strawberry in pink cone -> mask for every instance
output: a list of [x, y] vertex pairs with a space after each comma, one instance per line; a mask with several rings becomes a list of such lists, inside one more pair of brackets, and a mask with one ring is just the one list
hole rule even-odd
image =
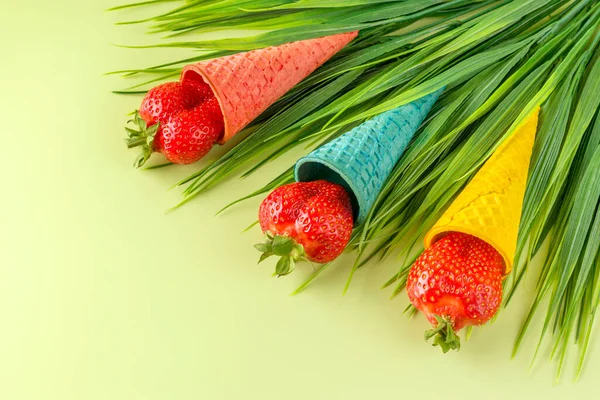
[[168, 161], [177, 164], [191, 164], [197, 162], [209, 152], [223, 132], [223, 121], [217, 100], [213, 97], [205, 101], [197, 107], [180, 111], [163, 124], [159, 135], [155, 135], [154, 146], [154, 151], [162, 153]]
[[439, 345], [444, 352], [460, 348], [460, 340], [456, 333], [465, 326], [484, 324], [494, 316], [500, 307], [502, 296], [502, 280], [505, 267], [504, 261], [499, 252], [486, 242], [474, 236], [457, 232], [451, 232], [436, 242], [421, 255], [412, 266], [407, 281], [408, 296], [412, 304], [425, 315], [434, 328], [426, 332], [426, 340], [434, 337], [434, 345]]
[[286, 275], [293, 271], [296, 261], [303, 260], [319, 263], [327, 263], [338, 257], [346, 247], [350, 239], [353, 226], [353, 217], [350, 197], [343, 187], [323, 180], [293, 183], [280, 187], [272, 192], [262, 203], [259, 210], [259, 220], [261, 228], [266, 238], [266, 242], [255, 246], [262, 254], [260, 262], [273, 255], [280, 257], [275, 271], [278, 276]]
[[188, 164], [195, 163], [207, 153], [223, 134], [223, 119], [219, 105], [210, 87], [204, 82], [197, 80], [188, 80], [183, 84], [179, 82], [171, 82], [160, 85], [150, 90], [144, 98], [140, 107], [133, 121], [138, 128], [137, 130], [126, 128], [129, 136], [127, 140], [128, 147], [142, 147], [142, 152], [135, 162], [136, 167], [142, 166], [149, 158], [153, 152], [162, 153], [168, 161], [177, 164]]
[[199, 82], [191, 80], [184, 85], [179, 82], [170, 82], [154, 87], [147, 93], [142, 102], [139, 111], [141, 118], [150, 126], [160, 122], [165, 123], [172, 116], [183, 110], [192, 109], [208, 98], [214, 97], [209, 87]]

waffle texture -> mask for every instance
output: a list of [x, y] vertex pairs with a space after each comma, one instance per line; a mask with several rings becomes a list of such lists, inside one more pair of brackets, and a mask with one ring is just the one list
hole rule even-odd
[[372, 207], [387, 178], [407, 147], [410, 141], [440, 95], [442, 89], [415, 101], [377, 116], [314, 151], [297, 162], [295, 168], [295, 181], [311, 181], [323, 179], [342, 185], [348, 190], [352, 198], [356, 224], [362, 223]]
[[495, 152], [455, 200], [436, 224], [425, 237], [425, 248], [429, 247], [448, 232], [462, 232], [478, 237], [493, 246], [504, 258], [506, 267], [505, 275], [512, 271], [522, 210], [522, 205], [527, 183], [530, 161], [538, 124], [539, 106]]
[[313, 39], [300, 41], [209, 60], [187, 66], [183, 69], [181, 80], [198, 78], [191, 75], [199, 75], [210, 85], [220, 104], [225, 122], [225, 132], [220, 144], [226, 142], [245, 127], [270, 106], [293, 87], [304, 79], [354, 39], [359, 32], [352, 32]]

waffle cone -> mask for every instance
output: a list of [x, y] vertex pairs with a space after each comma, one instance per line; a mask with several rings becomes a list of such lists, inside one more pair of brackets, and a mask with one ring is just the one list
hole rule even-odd
[[425, 248], [429, 247], [446, 234], [452, 232], [460, 232], [476, 236], [493, 246], [502, 256], [505, 262], [505, 275], [511, 272], [515, 254], [519, 227], [531, 156], [537, 128], [539, 111], [539, 106], [495, 152], [455, 200], [436, 224], [425, 237]]
[[210, 85], [220, 104], [224, 118], [225, 132], [219, 143], [223, 144], [245, 127], [276, 101], [293, 87], [304, 79], [354, 39], [359, 32], [351, 32], [325, 37], [295, 42], [214, 59], [186, 66], [182, 73], [182, 80], [201, 78]]
[[417, 100], [374, 117], [348, 132], [317, 149], [297, 162], [295, 168], [295, 177], [297, 181], [311, 181], [323, 179], [343, 186], [351, 196], [356, 225], [362, 223], [369, 213], [389, 175], [442, 92], [438, 90]]

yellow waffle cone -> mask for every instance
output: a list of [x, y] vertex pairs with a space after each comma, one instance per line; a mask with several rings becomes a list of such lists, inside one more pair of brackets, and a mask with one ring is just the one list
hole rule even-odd
[[447, 233], [460, 232], [476, 236], [493, 246], [504, 258], [506, 267], [505, 275], [511, 272], [515, 254], [518, 232], [531, 155], [537, 129], [539, 106], [533, 112], [496, 151], [489, 159], [425, 237], [425, 247], [428, 248]]

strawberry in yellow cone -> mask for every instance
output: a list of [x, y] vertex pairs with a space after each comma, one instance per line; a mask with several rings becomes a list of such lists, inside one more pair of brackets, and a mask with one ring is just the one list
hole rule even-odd
[[424, 314], [434, 327], [426, 333], [426, 339], [434, 338], [434, 345], [439, 345], [444, 352], [460, 348], [460, 340], [456, 333], [465, 326], [484, 324], [494, 316], [500, 307], [502, 296], [502, 280], [512, 269], [523, 202], [532, 151], [538, 124], [539, 106], [533, 112], [494, 153], [425, 237], [425, 250], [412, 266], [407, 281], [407, 293], [412, 304]]

